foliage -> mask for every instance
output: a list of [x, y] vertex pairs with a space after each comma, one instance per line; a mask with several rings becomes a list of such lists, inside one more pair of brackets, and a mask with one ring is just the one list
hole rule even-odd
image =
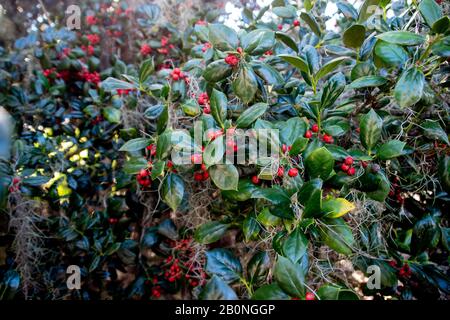
[[[107, 1], [88, 1], [83, 9], [96, 8], [97, 15], [86, 17], [85, 29], [80, 34], [55, 26], [18, 38], [13, 47], [0, 50], [0, 103], [15, 120], [11, 157], [3, 157], [0, 168], [0, 201], [5, 221], [17, 214], [17, 195], [40, 202], [41, 211], [34, 222], [44, 236], [42, 245], [49, 253], [38, 264], [40, 286], [25, 288], [28, 295], [41, 298], [106, 299], [178, 297], [208, 299], [357, 299], [365, 295], [381, 299], [386, 295], [397, 299], [444, 298], [449, 294], [448, 259], [448, 203], [450, 196], [449, 90], [450, 24], [447, 7], [434, 0], [413, 1], [411, 6], [402, 1], [365, 1], [359, 9], [344, 0], [337, 3], [340, 16], [333, 31], [326, 28], [325, 1], [304, 1], [299, 8], [296, 2], [274, 0], [269, 6], [255, 10], [245, 7], [239, 32], [223, 24], [221, 10], [201, 11], [184, 31], [160, 17], [161, 9], [153, 3], [132, 9], [120, 4], [109, 10]], [[278, 151], [278, 157], [228, 164], [219, 163], [221, 156], [249, 155], [249, 146], [241, 150], [231, 137], [239, 139], [243, 129], [278, 129], [279, 138], [270, 140], [270, 149]], [[1, 241], [8, 258], [0, 264], [1, 298], [22, 297], [23, 272], [14, 257], [10, 240]], [[367, 266], [376, 265], [381, 269], [381, 288], [370, 290], [334, 269], [341, 260], [349, 261], [352, 270], [368, 274]], [[68, 291], [65, 281], [65, 269], [74, 263], [82, 268], [82, 290]], [[172, 157], [183, 137], [194, 150], [189, 164], [180, 164]], [[206, 133], [200, 141], [192, 139], [198, 122]], [[258, 142], [268, 138], [262, 134], [255, 135]], [[126, 40], [128, 53], [120, 56]]]

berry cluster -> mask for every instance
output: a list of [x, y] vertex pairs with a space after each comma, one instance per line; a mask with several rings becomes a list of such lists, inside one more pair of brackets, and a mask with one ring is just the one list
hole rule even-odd
[[199, 105], [203, 106], [203, 111], [205, 114], [209, 114], [211, 112], [210, 107], [210, 101], [207, 93], [205, 92], [204, 92], [200, 94], [197, 100], [199, 104]]
[[356, 173], [356, 171], [354, 167], [352, 167], [352, 165], [354, 162], [353, 158], [349, 156], [347, 157], [346, 157], [344, 161], [341, 165], [341, 167], [340, 167], [342, 171], [347, 173], [347, 175], [352, 176]]
[[180, 68], [174, 68], [170, 75], [173, 81], [184, 80], [188, 83], [188, 76], [181, 71]]
[[78, 76], [83, 80], [87, 82], [92, 83], [98, 86], [101, 81], [101, 78], [99, 73], [97, 72], [90, 72], [85, 68], [84, 67], [82, 71], [78, 73]]
[[395, 176], [391, 184], [391, 188], [389, 194], [390, 197], [393, 198], [395, 197], [396, 201], [401, 205], [405, 204], [404, 203], [404, 198], [401, 193], [402, 191], [399, 184], [399, 178], [396, 176]]
[[236, 55], [232, 54], [227, 54], [229, 55], [225, 58], [225, 62], [229, 65], [233, 67], [239, 64], [239, 59]]
[[87, 16], [86, 19], [86, 23], [91, 26], [94, 25], [96, 25], [98, 22], [97, 18], [94, 16]]
[[140, 47], [140, 51], [141, 55], [146, 56], [151, 54], [152, 52], [152, 47], [151, 49], [150, 45], [146, 44], [142, 44], [141, 49]]
[[139, 184], [143, 187], [150, 187], [151, 185], [151, 176], [150, 178], [151, 173], [146, 169], [142, 169], [138, 174], [136, 178]]
[[100, 39], [99, 35], [95, 34], [89, 34], [86, 36], [91, 45], [95, 45], [99, 43], [100, 43]]
[[16, 177], [14, 177], [12, 181], [12, 183], [10, 187], [9, 188], [9, 192], [14, 192], [19, 191], [20, 185], [20, 180], [21, 182], [20, 178]]
[[200, 171], [194, 173], [194, 180], [197, 181], [205, 181], [209, 179], [209, 174], [208, 172], [205, 164], [201, 164], [200, 167]]

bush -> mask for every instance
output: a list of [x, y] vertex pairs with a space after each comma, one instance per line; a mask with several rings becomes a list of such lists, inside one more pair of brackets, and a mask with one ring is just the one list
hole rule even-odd
[[[168, 8], [149, 3], [136, 8], [105, 1], [86, 1], [81, 11], [95, 10], [95, 15], [83, 15], [82, 31], [67, 30], [62, 23], [41, 22], [42, 27], [0, 49], [0, 104], [12, 118], [12, 134], [6, 133], [0, 166], [1, 250], [1, 298], [80, 299], [359, 299], [363, 297], [402, 299], [446, 299], [449, 293], [448, 260], [449, 243], [448, 206], [450, 192], [449, 91], [450, 23], [447, 4], [426, 0], [411, 3], [367, 0], [357, 9], [346, 1], [336, 2], [338, 14], [326, 17], [327, 1], [304, 2], [301, 8], [294, 2], [274, 0], [268, 7], [244, 6], [238, 29], [225, 25], [223, 9], [200, 5], [189, 10], [179, 4], [170, 9], [191, 17], [185, 27], [182, 21], [171, 21]], [[66, 270], [72, 264], [81, 269], [81, 290], [68, 290]], [[379, 281], [365, 283], [374, 270], [380, 271]], [[267, 147], [268, 154], [255, 154], [255, 147]]]

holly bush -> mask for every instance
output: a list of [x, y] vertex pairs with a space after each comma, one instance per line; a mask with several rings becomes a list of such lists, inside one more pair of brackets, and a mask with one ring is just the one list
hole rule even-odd
[[[298, 1], [275, 0], [263, 8], [250, 1], [241, 7], [242, 17], [233, 25], [220, 5], [200, 3], [187, 11], [182, 2], [170, 1], [170, 7], [148, 4], [130, 8], [125, 2], [83, 1], [81, 30], [69, 30], [57, 11], [33, 23], [38, 25], [21, 38], [0, 48], [0, 103], [5, 126], [0, 167], [1, 248], [0, 263], [0, 298], [79, 299], [447, 299], [449, 292], [449, 234], [448, 218], [450, 194], [449, 89], [450, 33], [449, 4], [436, 0], [409, 1], [364, 0], [353, 5], [346, 1]], [[81, 270], [81, 289], [68, 289], [66, 269], [73, 264]], [[270, 153], [253, 157], [255, 146], [265, 146]], [[333, 4], [337, 12], [329, 16], [328, 5]]]

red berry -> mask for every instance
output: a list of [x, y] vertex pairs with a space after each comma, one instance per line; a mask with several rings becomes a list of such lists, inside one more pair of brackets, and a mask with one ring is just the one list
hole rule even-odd
[[294, 168], [290, 168], [292, 169], [289, 169], [288, 174], [290, 177], [294, 177], [298, 175], [298, 169]]
[[343, 163], [341, 166], [341, 170], [345, 172], [347, 172], [349, 169], [350, 168], [347, 164]]
[[280, 166], [277, 171], [277, 176], [280, 177], [284, 176], [284, 168]]
[[356, 171], [354, 167], [350, 167], [347, 172], [347, 175], [352, 176], [354, 175]]
[[285, 153], [286, 153], [287, 149], [287, 147], [284, 143], [282, 146], [282, 152]]
[[202, 163], [201, 165], [201, 169], [202, 171], [206, 171], [207, 170], [206, 165]]
[[318, 124], [314, 124], [311, 128], [311, 130], [315, 133], [317, 133], [319, 131], [319, 127]]
[[142, 169], [141, 171], [140, 169], [139, 176], [142, 177], [147, 177], [148, 175], [148, 171], [146, 169]]
[[304, 135], [305, 138], [310, 139], [312, 136], [312, 132], [309, 130], [307, 130]]
[[203, 180], [207, 180], [209, 178], [209, 174], [208, 171], [204, 171], [202, 176], [203, 178]]
[[368, 166], [367, 162], [363, 161], [361, 161], [361, 164], [363, 168], [366, 168]]
[[305, 300], [315, 300], [315, 295], [313, 293], [309, 292], [307, 292], [305, 296]]
[[252, 183], [257, 184], [261, 183], [260, 182], [260, 178], [259, 180], [258, 176], [255, 175], [254, 177], [253, 175], [251, 179]]
[[349, 157], [346, 157], [344, 161], [346, 165], [350, 165], [348, 166], [352, 165], [354, 161], [352, 157], [348, 156]]
[[277, 26], [278, 30], [282, 30], [283, 29], [283, 25], [281, 24], [280, 24]]
[[294, 20], [293, 23], [294, 26], [296, 27], [300, 26], [300, 24], [299, 20]]
[[194, 173], [194, 180], [197, 181], [202, 181], [203, 179], [203, 174], [198, 172]]
[[323, 137], [323, 141], [326, 143], [332, 143], [334, 141], [333, 137], [327, 134], [326, 133]]

